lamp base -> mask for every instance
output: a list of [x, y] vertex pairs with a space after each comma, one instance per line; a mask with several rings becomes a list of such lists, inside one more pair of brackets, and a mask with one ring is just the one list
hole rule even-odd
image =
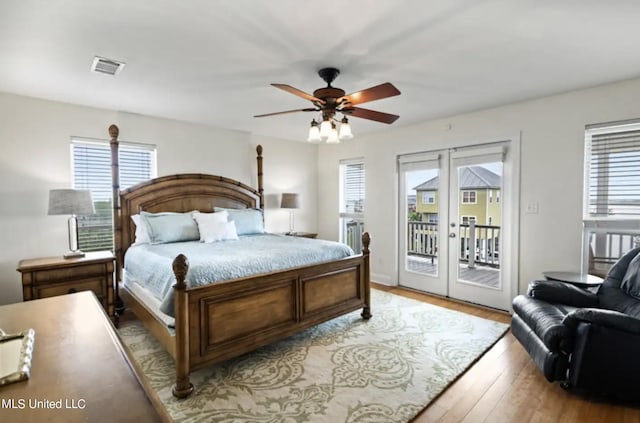
[[75, 250], [77, 251], [70, 251], [64, 254], [63, 257], [66, 259], [80, 258], [85, 257], [85, 253], [79, 250]]

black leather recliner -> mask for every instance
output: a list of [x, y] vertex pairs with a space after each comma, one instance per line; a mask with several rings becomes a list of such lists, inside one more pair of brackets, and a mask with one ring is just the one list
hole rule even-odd
[[640, 248], [634, 248], [622, 256], [610, 270], [596, 294], [570, 284], [554, 281], [534, 281], [530, 283], [527, 295], [519, 295], [513, 301], [512, 332], [532, 357], [538, 367], [549, 381], [562, 381], [564, 387], [601, 396], [613, 397], [627, 401], [640, 402], [640, 300], [637, 296], [637, 291], [632, 291], [636, 296], [629, 295], [629, 286], [640, 281]]

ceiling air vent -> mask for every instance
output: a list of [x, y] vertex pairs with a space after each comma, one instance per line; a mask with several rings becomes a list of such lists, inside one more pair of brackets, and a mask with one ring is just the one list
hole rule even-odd
[[114, 60], [96, 56], [93, 61], [91, 69], [93, 72], [105, 74], [110, 75], [115, 75], [119, 73], [125, 65], [125, 63]]

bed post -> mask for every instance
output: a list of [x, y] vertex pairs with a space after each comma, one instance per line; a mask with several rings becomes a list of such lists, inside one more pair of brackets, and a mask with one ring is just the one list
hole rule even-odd
[[188, 270], [189, 265], [186, 255], [180, 254], [173, 260], [173, 270], [176, 280], [174, 288], [175, 341], [176, 363], [176, 382], [172, 389], [173, 395], [178, 398], [184, 398], [190, 395], [193, 391], [194, 387], [189, 378], [190, 363], [189, 340], [189, 320], [188, 299], [185, 280]]
[[123, 261], [121, 245], [121, 223], [120, 215], [121, 211], [119, 193], [120, 186], [119, 175], [119, 144], [118, 140], [119, 132], [119, 128], [113, 123], [108, 129], [110, 137], [111, 169], [112, 177], [112, 195], [113, 215], [114, 241], [114, 245], [116, 260], [115, 287], [115, 317], [117, 323], [118, 315], [124, 310], [124, 305], [119, 295], [119, 285], [122, 275], [122, 269]]
[[372, 317], [371, 312], [370, 282], [370, 252], [369, 247], [371, 239], [368, 232], [364, 232], [362, 236], [362, 243], [363, 247], [362, 251], [364, 263], [365, 295], [365, 306], [361, 314], [362, 318], [366, 320], [370, 319]]
[[261, 145], [257, 145], [256, 149], [257, 155], [257, 168], [258, 186], [258, 190], [260, 201], [260, 209], [264, 210], [263, 183], [263, 158], [262, 156], [263, 148]]

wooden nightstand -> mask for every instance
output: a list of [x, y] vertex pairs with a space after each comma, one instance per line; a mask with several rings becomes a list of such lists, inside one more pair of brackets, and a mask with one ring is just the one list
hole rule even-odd
[[22, 273], [23, 295], [23, 300], [26, 301], [84, 291], [93, 291], [113, 321], [117, 323], [117, 317], [114, 306], [114, 284], [113, 280], [115, 256], [109, 251], [86, 253], [86, 256], [81, 258], [65, 259], [61, 256], [55, 257], [24, 259], [19, 262], [17, 270]]
[[317, 233], [303, 232], [297, 232], [293, 233], [285, 233], [285, 235], [290, 236], [298, 237], [311, 238], [316, 238], [318, 234]]

